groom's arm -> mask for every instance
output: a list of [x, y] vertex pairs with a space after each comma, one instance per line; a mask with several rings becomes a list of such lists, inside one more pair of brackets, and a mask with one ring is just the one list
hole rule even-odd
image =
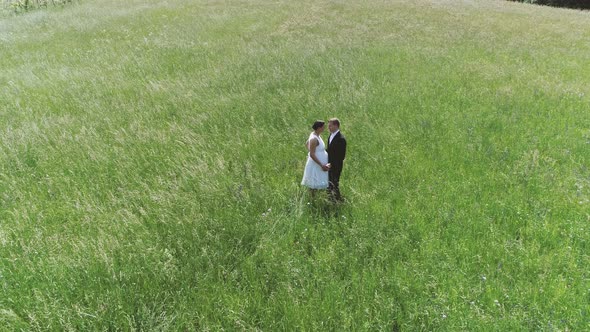
[[339, 148], [339, 155], [341, 156], [341, 160], [344, 160], [346, 156], [346, 151], [347, 143], [345, 137], [342, 136], [340, 141]]

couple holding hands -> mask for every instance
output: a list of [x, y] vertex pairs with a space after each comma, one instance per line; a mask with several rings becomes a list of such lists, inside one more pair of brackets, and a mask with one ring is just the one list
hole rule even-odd
[[328, 189], [329, 198], [335, 202], [342, 202], [343, 200], [339, 188], [339, 181], [346, 153], [346, 139], [340, 132], [340, 122], [337, 118], [333, 118], [328, 121], [328, 129], [330, 133], [327, 149], [320, 135], [325, 130], [325, 122], [320, 120], [316, 121], [312, 127], [312, 131], [306, 143], [307, 148], [309, 152], [301, 185], [309, 187], [313, 194], [316, 189]]

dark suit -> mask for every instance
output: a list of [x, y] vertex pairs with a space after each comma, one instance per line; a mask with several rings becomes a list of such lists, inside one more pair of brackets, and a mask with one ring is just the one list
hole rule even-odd
[[328, 191], [331, 199], [340, 201], [342, 198], [340, 194], [339, 185], [339, 181], [341, 173], [343, 168], [343, 164], [346, 154], [346, 140], [344, 136], [339, 131], [333, 138], [331, 142], [329, 142], [327, 150], [328, 154], [328, 160], [331, 165], [329, 172], [329, 184]]

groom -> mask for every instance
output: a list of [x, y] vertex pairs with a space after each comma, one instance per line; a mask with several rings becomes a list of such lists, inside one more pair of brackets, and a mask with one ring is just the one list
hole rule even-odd
[[328, 141], [328, 146], [327, 150], [328, 154], [328, 160], [331, 166], [329, 170], [329, 180], [328, 193], [332, 201], [341, 202], [343, 201], [339, 188], [339, 182], [346, 153], [346, 139], [340, 132], [340, 121], [336, 118], [331, 118], [328, 123], [328, 127], [330, 134]]

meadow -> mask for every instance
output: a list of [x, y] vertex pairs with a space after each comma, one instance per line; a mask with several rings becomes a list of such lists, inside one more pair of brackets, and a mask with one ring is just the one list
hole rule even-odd
[[[488, 331], [581, 331], [590, 329], [590, 152], [590, 13], [501, 1], [401, 0], [397, 1], [167, 0], [88, 0], [16, 14], [4, 12], [0, 23], [0, 331], [215, 331], [219, 330]], [[306, 156], [304, 144], [314, 120], [339, 116], [349, 146], [340, 187], [348, 203], [337, 206], [320, 200], [312, 202], [300, 183]]]

